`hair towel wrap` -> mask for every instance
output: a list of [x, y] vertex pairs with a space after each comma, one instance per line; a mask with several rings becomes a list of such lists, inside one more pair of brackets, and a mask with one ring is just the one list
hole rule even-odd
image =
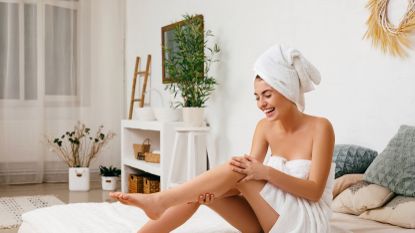
[[268, 84], [288, 99], [295, 103], [300, 111], [304, 111], [305, 106], [304, 97], [304, 93], [314, 90], [314, 84], [320, 84], [321, 78], [319, 71], [307, 60], [304, 57], [298, 50], [281, 45], [275, 45], [263, 53], [257, 60], [254, 65], [255, 77], [258, 75]]

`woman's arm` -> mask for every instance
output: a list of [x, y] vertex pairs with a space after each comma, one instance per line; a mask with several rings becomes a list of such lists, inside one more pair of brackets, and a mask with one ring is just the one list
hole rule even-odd
[[326, 183], [331, 166], [335, 138], [332, 126], [327, 119], [321, 118], [323, 119], [318, 119], [318, 123], [316, 125], [314, 137], [313, 136], [312, 157], [311, 166], [308, 180], [297, 178], [277, 170], [271, 167], [266, 167], [267, 173], [266, 180], [276, 186], [285, 191], [293, 194], [293, 195], [307, 199], [311, 201], [319, 201], [324, 191]]
[[334, 143], [334, 134], [333, 129], [329, 121], [322, 118], [317, 121], [313, 136], [312, 155], [312, 160], [308, 180], [301, 179], [282, 172], [269, 166], [262, 164], [263, 157], [259, 160], [253, 156], [241, 157], [234, 157], [231, 162], [234, 171], [248, 175], [240, 182], [242, 182], [253, 179], [256, 180], [265, 180], [285, 191], [297, 196], [313, 201], [318, 201], [321, 197], [325, 187], [327, 179], [331, 166]]
[[266, 120], [264, 119], [260, 121], [259, 121], [256, 127], [252, 141], [251, 152], [250, 150], [250, 155], [260, 162], [263, 163], [264, 160], [268, 149], [268, 142], [266, 139], [264, 129], [265, 129], [264, 125], [266, 124]]

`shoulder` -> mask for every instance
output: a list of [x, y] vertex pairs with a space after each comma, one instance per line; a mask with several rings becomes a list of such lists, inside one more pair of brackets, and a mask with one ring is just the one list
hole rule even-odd
[[256, 131], [265, 132], [269, 129], [273, 127], [273, 122], [266, 119], [262, 119], [259, 121], [258, 122], [256, 126]]
[[327, 130], [332, 131], [333, 129], [333, 127], [330, 121], [326, 118], [322, 117], [318, 117], [314, 116], [313, 118], [313, 122], [314, 128], [316, 131], [322, 130], [325, 131]]
[[269, 121], [265, 119], [261, 119], [260, 122], [259, 120], [256, 127], [259, 128], [263, 128], [268, 126], [266, 125], [270, 122]]
[[264, 135], [266, 135], [268, 131], [272, 126], [272, 124], [267, 119], [263, 119], [259, 121], [258, 122], [255, 129], [255, 135], [258, 136], [263, 137], [267, 137]]
[[323, 117], [311, 116], [311, 119], [314, 136], [321, 139], [322, 138], [326, 139], [328, 138], [332, 138], [334, 141], [334, 131], [333, 127], [331, 123], [328, 119]]

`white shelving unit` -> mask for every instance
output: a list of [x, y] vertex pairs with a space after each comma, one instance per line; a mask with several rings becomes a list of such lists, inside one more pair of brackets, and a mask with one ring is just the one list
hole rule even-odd
[[[172, 122], [166, 123], [155, 121], [121, 120], [121, 168], [122, 172], [121, 177], [121, 188], [123, 192], [128, 192], [128, 176], [135, 173], [139, 170], [156, 175], [160, 177], [160, 186], [161, 190], [166, 189], [166, 182], [171, 159], [175, 134], [175, 128], [183, 126], [183, 122]], [[151, 163], [140, 160], [138, 160], [134, 157], [133, 144], [141, 144], [147, 138], [149, 138], [151, 146], [150, 151], [156, 150], [160, 151], [160, 163]]]

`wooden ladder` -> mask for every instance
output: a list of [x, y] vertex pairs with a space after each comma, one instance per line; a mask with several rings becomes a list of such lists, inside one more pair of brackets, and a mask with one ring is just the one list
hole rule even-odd
[[[148, 79], [150, 71], [151, 60], [151, 56], [149, 53], [147, 57], [146, 69], [143, 71], [139, 71], [140, 62], [140, 58], [138, 55], [136, 58], [135, 69], [133, 77], [132, 90], [130, 102], [129, 114], [129, 118], [127, 119], [132, 119], [133, 110], [134, 102], [139, 102], [139, 106], [141, 109], [144, 105], [144, 103], [146, 88]], [[135, 91], [137, 79], [138, 76], [143, 76], [144, 80], [142, 88], [141, 97], [136, 99], [135, 96]]]

